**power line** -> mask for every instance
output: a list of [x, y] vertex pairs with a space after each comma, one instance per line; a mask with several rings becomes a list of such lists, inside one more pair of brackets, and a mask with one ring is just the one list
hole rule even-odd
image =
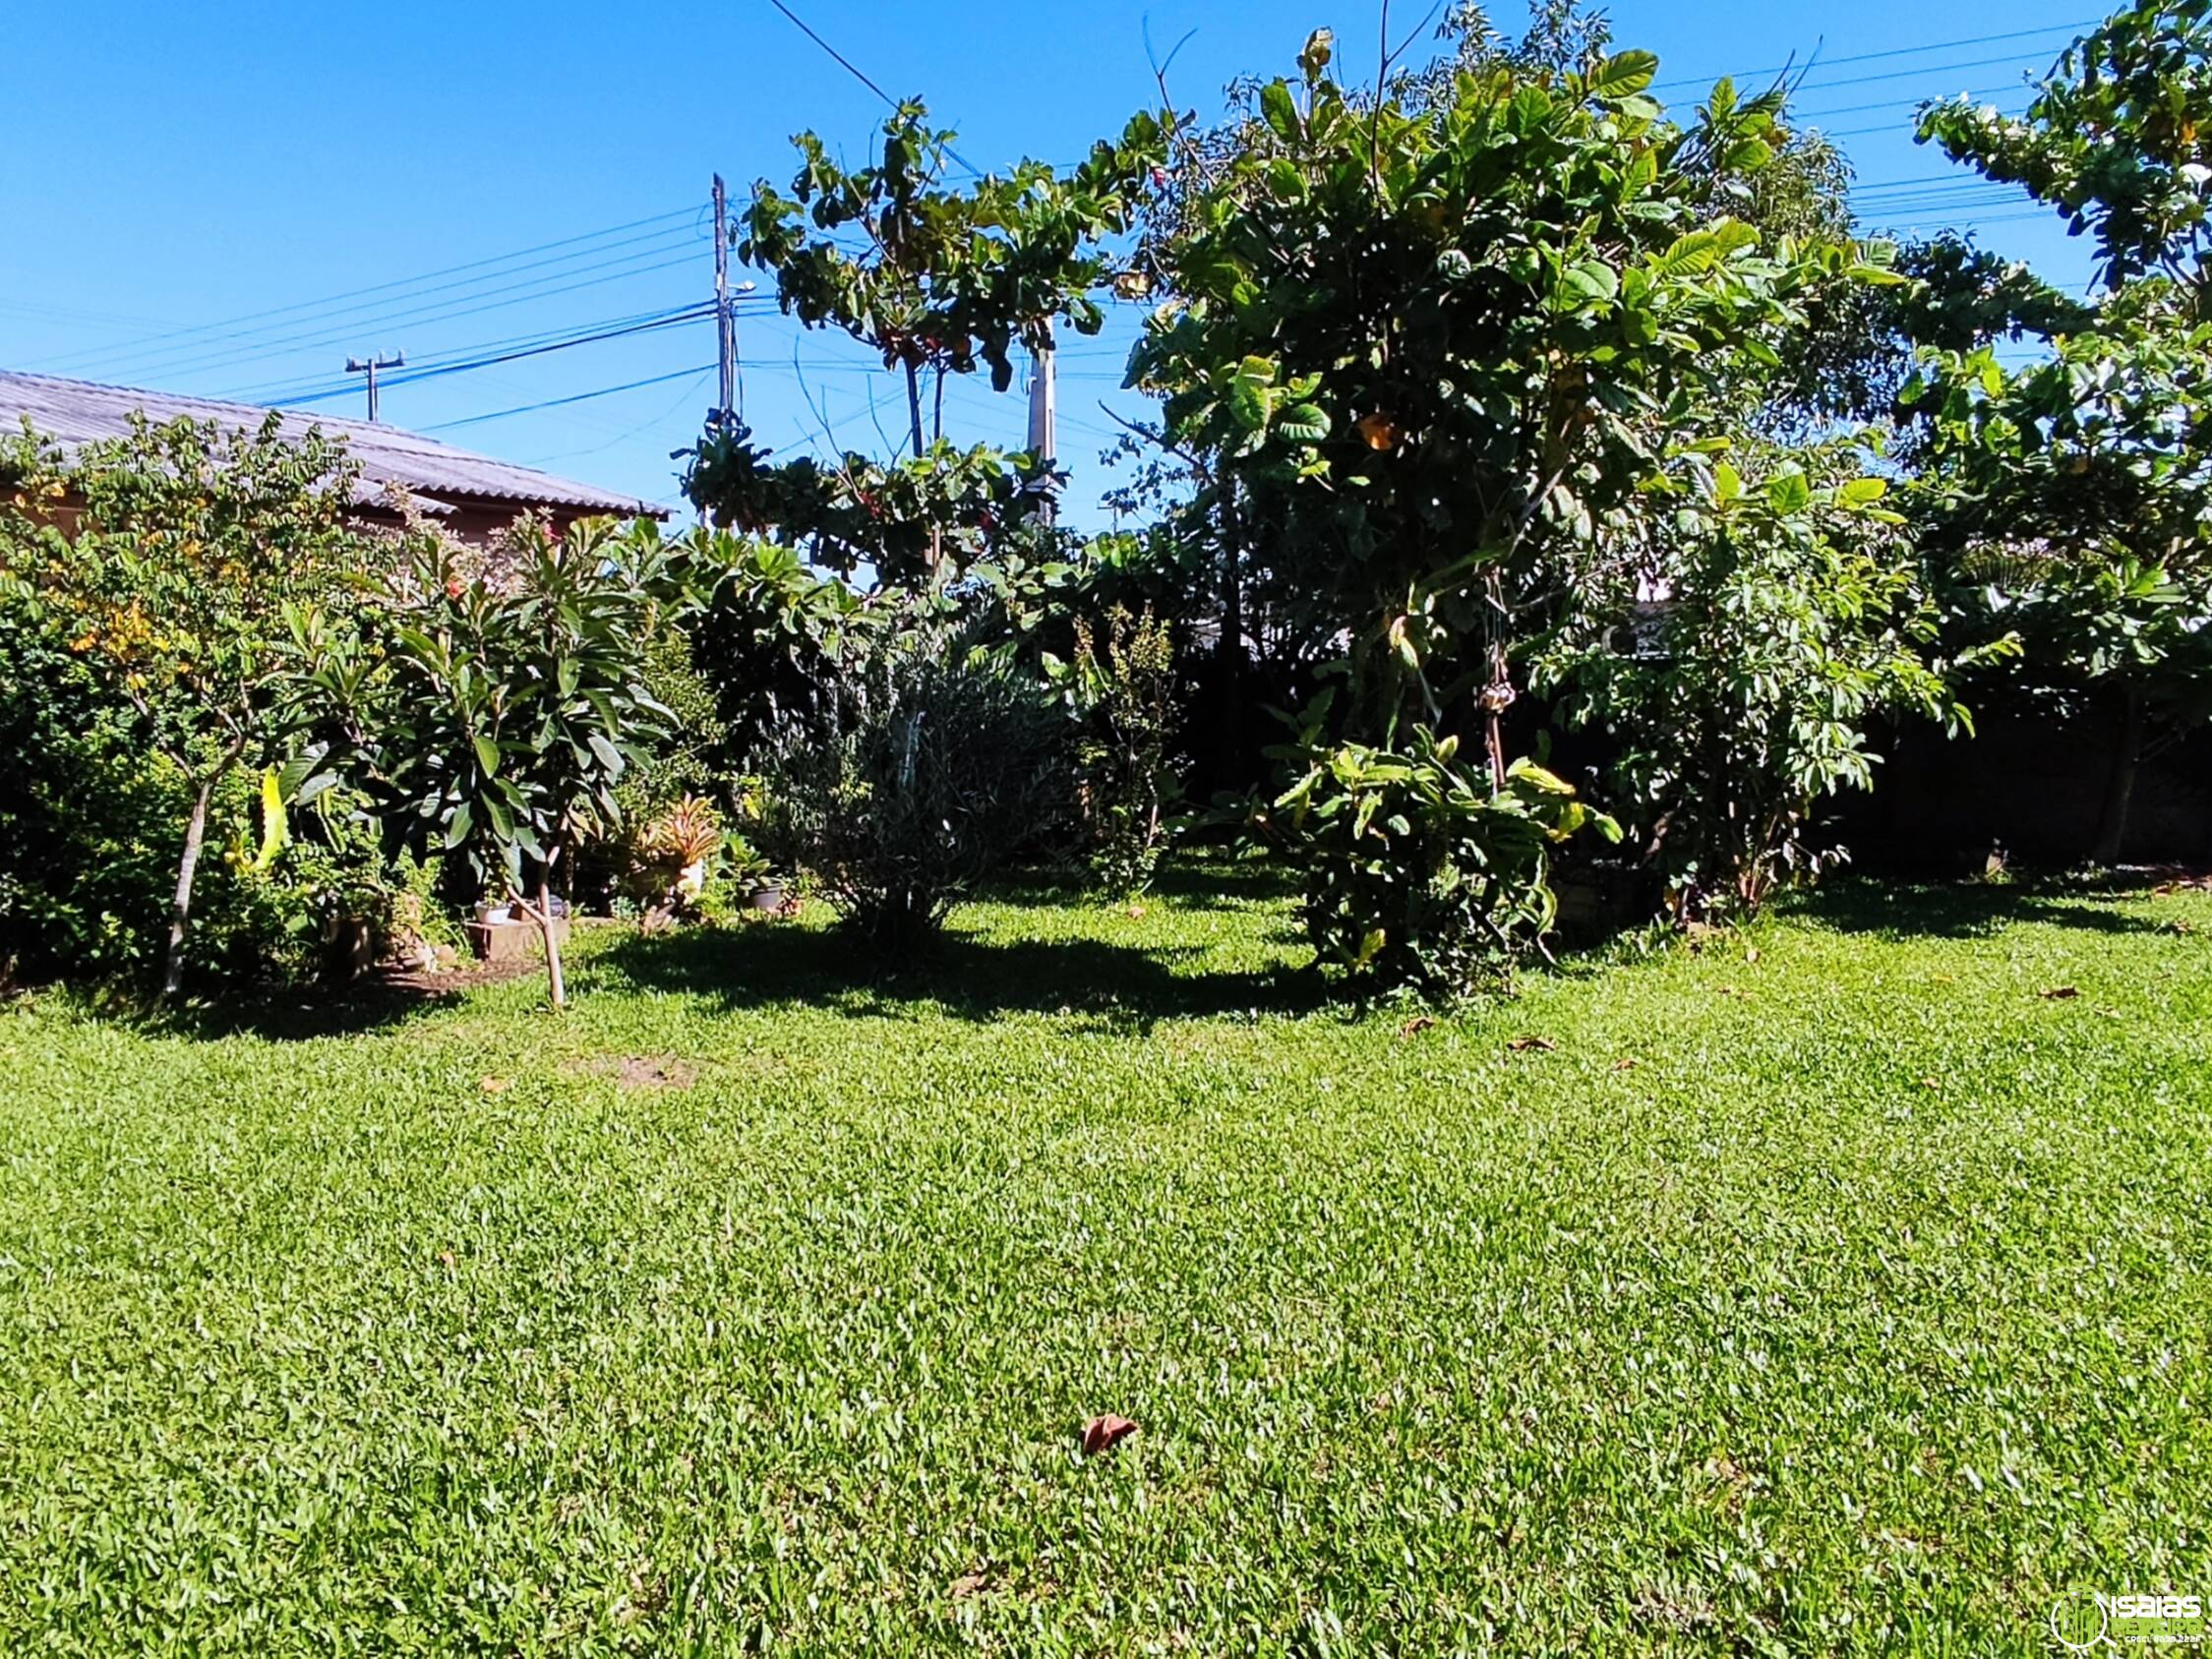
[[[607, 330], [625, 330], [631, 325], [655, 322], [690, 308], [683, 306], [612, 317], [454, 347], [443, 353], [418, 357], [414, 366], [419, 369], [437, 368], [547, 342], [564, 342]], [[310, 392], [329, 384], [328, 375], [317, 374], [221, 391], [216, 395], [238, 401], [265, 404]]]
[[[2032, 29], [1884, 50], [1823, 60], [1831, 67], [1980, 45], [2094, 27], [2096, 19], [2081, 22], [2050, 25]], [[1710, 85], [1722, 76], [1689, 76], [1653, 83], [1654, 89], [1695, 85]], [[1730, 78], [1740, 81], [1750, 81], [1763, 76], [1788, 74], [1795, 64], [1782, 64], [1769, 68], [1741, 72]]]
[[[456, 347], [443, 353], [417, 357], [417, 368], [438, 367], [445, 363], [573, 336], [577, 333], [624, 327], [630, 324], [650, 321], [669, 315], [671, 307], [593, 320], [583, 324], [569, 324]], [[216, 395], [240, 401], [255, 402], [293, 395], [326, 384], [327, 375], [310, 375], [224, 390]]]
[[797, 28], [885, 103], [896, 107], [897, 101], [876, 83], [807, 24], [782, 0], [771, 0], [771, 4]]
[[1961, 93], [1940, 94], [1920, 94], [1825, 109], [1796, 112], [1800, 119], [1816, 120], [1891, 108], [1916, 107], [1924, 103], [1940, 102], [1948, 96], [1964, 96], [1970, 98], [1992, 97], [2003, 93], [2024, 89], [2019, 83], [2009, 83], [2003, 86], [1969, 89]]
[[716, 371], [718, 365], [711, 362], [702, 366], [559, 397], [413, 429], [425, 433], [440, 432], [567, 405], [682, 379], [688, 376], [700, 377]]
[[[1870, 126], [1824, 134], [1831, 139], [1844, 139], [1882, 134], [1909, 136], [1912, 130], [1893, 121]], [[2016, 116], [2023, 111], [2000, 111], [2007, 115]]]
[[137, 347], [205, 334], [259, 321], [332, 306], [339, 302], [411, 286], [436, 278], [503, 264], [659, 223], [696, 212], [696, 208], [685, 207], [472, 261], [314, 299], [247, 313], [208, 323], [172, 328], [90, 353], [76, 353], [40, 360], [45, 366], [78, 361], [97, 362], [135, 353]]
[[[167, 361], [149, 362], [137, 372], [157, 372], [169, 375], [236, 366], [281, 355], [291, 348], [325, 345], [373, 329], [407, 322], [427, 323], [454, 319], [669, 268], [688, 263], [692, 256], [688, 247], [674, 259], [661, 259], [679, 244], [634, 250], [608, 260], [526, 277], [522, 280], [422, 305], [415, 305], [329, 326], [330, 319], [316, 319], [306, 330], [253, 341], [216, 345], [211, 350]], [[566, 279], [608, 270], [612, 275], [572, 283]], [[510, 294], [520, 298], [498, 299]]]
[[[886, 104], [896, 109], [900, 104], [876, 83], [807, 24], [783, 0], [770, 0], [771, 4], [798, 29]], [[979, 180], [984, 174], [956, 150], [947, 146], [946, 154]]]
[[597, 454], [635, 438], [651, 427], [672, 417], [705, 383], [707, 375], [703, 372], [693, 378], [691, 384], [673, 401], [644, 420], [601, 444], [537, 457], [526, 464], [541, 466], [585, 455]]
[[[487, 298], [483, 304], [415, 308], [345, 326], [293, 335], [253, 348], [157, 366], [160, 374], [171, 375], [225, 369], [283, 356], [302, 348], [326, 345], [356, 336], [367, 327], [387, 329], [404, 322], [424, 325], [460, 319], [648, 275], [689, 265], [694, 256], [688, 252], [678, 257], [644, 264], [633, 263], [647, 254], [613, 262], [623, 268], [551, 287], [543, 285], [557, 277], [541, 277], [505, 289], [486, 290], [487, 295], [510, 294], [514, 297]], [[586, 266], [584, 271], [604, 268]]]
[[1922, 66], [1871, 75], [1827, 81], [1808, 81], [1794, 86], [1793, 90], [1806, 91], [1833, 89], [1896, 80], [1943, 74], [1958, 71], [2021, 63], [2024, 54], [2014, 53], [1945, 64]]
[[[386, 378], [381, 384], [386, 389], [606, 340], [633, 335], [711, 318], [714, 308], [703, 304], [683, 308], [653, 320], [493, 355], [437, 365]], [[352, 389], [347, 385], [277, 400], [269, 406], [281, 408], [322, 401]]]

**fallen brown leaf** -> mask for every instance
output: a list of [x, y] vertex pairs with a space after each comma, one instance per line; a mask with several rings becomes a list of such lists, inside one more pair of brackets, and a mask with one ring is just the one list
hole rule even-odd
[[1086, 1455], [1097, 1455], [1110, 1450], [1123, 1440], [1138, 1432], [1140, 1426], [1133, 1421], [1110, 1412], [1094, 1418], [1087, 1423], [1083, 1433], [1083, 1450]]
[[1557, 1046], [1556, 1042], [1550, 1038], [1534, 1035], [1526, 1035], [1510, 1038], [1505, 1045], [1510, 1051], [1521, 1052], [1532, 1050], [1546, 1052], [1555, 1050]]
[[493, 1076], [487, 1076], [480, 1079], [480, 1088], [485, 1094], [495, 1095], [504, 1094], [510, 1086], [508, 1079]]
[[2070, 984], [2046, 989], [2038, 993], [2044, 1000], [2071, 1000], [2079, 995], [2078, 989]]
[[953, 1599], [966, 1599], [982, 1594], [990, 1588], [992, 1581], [991, 1575], [986, 1570], [964, 1574], [950, 1584], [950, 1594]]
[[455, 1266], [456, 1257], [451, 1250], [444, 1250], [439, 1253], [438, 1259], [443, 1266], [448, 1270], [452, 1270]]
[[1615, 1073], [1625, 1072], [1635, 1069], [1640, 1063], [1639, 1058], [1632, 1056], [1626, 1056], [1614, 1061], [1611, 1068]]
[[1938, 1090], [1942, 1087], [1939, 1079], [1932, 1076], [1925, 1076], [1920, 1079], [1921, 1086], [1925, 1089], [1932, 1090]]
[[1126, 907], [1126, 914], [1131, 919], [1141, 918], [1146, 913], [1146, 906], [1133, 903]]
[[1426, 1015], [1416, 1015], [1405, 1021], [1400, 1030], [1400, 1037], [1409, 1037], [1433, 1028], [1436, 1022], [1433, 1017]]

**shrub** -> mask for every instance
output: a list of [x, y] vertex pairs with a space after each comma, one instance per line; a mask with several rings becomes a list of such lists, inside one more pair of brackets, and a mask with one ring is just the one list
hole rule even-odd
[[1075, 666], [1084, 712], [1084, 732], [1077, 752], [1080, 800], [1095, 873], [1109, 893], [1130, 894], [1149, 886], [1166, 840], [1164, 812], [1175, 785], [1166, 759], [1174, 714], [1174, 647], [1167, 627], [1148, 605], [1136, 620], [1118, 604], [1108, 611], [1103, 647], [1087, 620], [1077, 618]]
[[285, 761], [314, 717], [303, 691], [297, 643], [304, 630], [341, 624], [350, 605], [348, 573], [361, 563], [362, 541], [344, 520], [356, 474], [338, 445], [314, 432], [292, 444], [273, 413], [252, 433], [183, 419], [156, 428], [139, 416], [123, 436], [82, 444], [71, 455], [27, 434], [1, 447], [0, 470], [14, 481], [7, 510], [0, 510], [0, 603], [13, 613], [18, 637], [64, 649], [77, 667], [76, 689], [99, 723], [122, 722], [137, 752], [159, 757], [187, 787], [175, 806], [162, 993], [182, 984], [199, 866], [218, 796]]
[[813, 720], [787, 722], [770, 749], [761, 817], [762, 842], [771, 857], [816, 873], [824, 896], [870, 945], [893, 960], [913, 955], [934, 936], [955, 898], [1032, 839], [1067, 797], [1062, 718], [1040, 685], [972, 651], [940, 627], [925, 625], [878, 639], [830, 689]]
[[1321, 710], [1314, 710], [1302, 744], [1289, 751], [1304, 769], [1262, 821], [1303, 872], [1302, 920], [1321, 959], [1354, 981], [1377, 990], [1409, 990], [1436, 1001], [1457, 998], [1510, 972], [1515, 962], [1541, 949], [1556, 909], [1548, 878], [1552, 848], [1587, 825], [1617, 839], [1619, 827], [1579, 800], [1572, 787], [1528, 760], [1516, 761], [1496, 791], [1458, 760], [1459, 740], [1416, 726], [1405, 750], [1393, 751], [1362, 744], [1317, 742]]
[[[1559, 690], [1566, 723], [1602, 729], [1619, 746], [1608, 780], [1651, 865], [1665, 877], [1669, 912], [1682, 918], [1753, 912], [1778, 888], [1813, 877], [1838, 855], [1816, 839], [1818, 801], [1846, 787], [1871, 788], [1877, 756], [1868, 748], [1867, 727], [1878, 714], [1916, 713], [1965, 728], [1966, 711], [1951, 701], [1945, 677], [1926, 656], [1937, 625], [1895, 515], [1880, 507], [1882, 481], [1852, 476], [1817, 483], [1794, 461], [1754, 487], [1721, 462], [1700, 501], [1686, 501], [1675, 538], [1656, 553], [1661, 601], [1637, 605], [1626, 591], [1564, 630], [1536, 677]], [[1806, 450], [1801, 458], [1834, 469], [1839, 455]]]
[[619, 830], [623, 818], [616, 791], [635, 759], [668, 735], [669, 712], [650, 694], [648, 654], [678, 594], [656, 526], [588, 518], [560, 534], [525, 520], [507, 539], [502, 569], [434, 536], [411, 537], [404, 562], [387, 579], [373, 673], [357, 677], [352, 659], [327, 658], [317, 679], [332, 702], [346, 702], [356, 739], [344, 761], [392, 813], [406, 812], [538, 924], [546, 953], [549, 997], [556, 1009], [567, 1006], [553, 888], [568, 879], [576, 848]]

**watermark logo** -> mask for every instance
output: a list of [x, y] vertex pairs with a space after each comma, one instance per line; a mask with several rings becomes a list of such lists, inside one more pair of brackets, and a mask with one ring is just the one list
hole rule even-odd
[[2054, 1636], [2063, 1648], [2073, 1652], [2088, 1651], [2104, 1640], [2110, 1624], [2099, 1595], [2085, 1591], [2075, 1591], [2060, 1596], [2050, 1612], [2050, 1626]]
[[2203, 1598], [2197, 1595], [2116, 1593], [2074, 1590], [2059, 1597], [2049, 1613], [2049, 1629], [2061, 1648], [2073, 1653], [2111, 1646], [2190, 1646], [2212, 1644], [2212, 1627], [2206, 1622]]

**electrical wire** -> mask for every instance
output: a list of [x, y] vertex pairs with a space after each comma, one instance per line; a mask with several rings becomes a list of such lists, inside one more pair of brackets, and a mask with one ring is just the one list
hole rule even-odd
[[[895, 109], [899, 107], [899, 102], [807, 23], [783, 0], [770, 0], [770, 4], [829, 56], [887, 105]], [[948, 145], [945, 153], [977, 179], [984, 178], [983, 173]]]
[[[321, 321], [302, 331], [238, 345], [223, 346], [199, 355], [148, 364], [138, 371], [173, 375], [206, 371], [267, 360], [299, 348], [339, 343], [404, 323], [424, 324], [456, 319], [676, 267], [696, 259], [693, 249], [666, 246], [639, 250], [598, 262], [423, 305], [416, 305], [332, 326]], [[598, 272], [612, 272], [581, 281], [567, 280]]]
[[1917, 94], [1854, 105], [1823, 109], [1793, 112], [1800, 120], [1818, 120], [1891, 108], [1916, 107], [1928, 103], [1944, 101], [1948, 97], [1984, 98], [2026, 89], [2019, 82], [2013, 82], [2003, 86], [1968, 89], [1962, 92], [1943, 94]]
[[[2031, 37], [2036, 35], [2090, 29], [2096, 25], [2096, 18], [2079, 22], [2050, 25], [2031, 29], [1883, 50], [1824, 60], [1813, 59], [1808, 62], [1824, 62], [1827, 67], [1838, 67], [1855, 63], [1877, 61]], [[1709, 86], [1723, 76], [1688, 76], [1653, 83], [1654, 89], [1697, 85]], [[1796, 65], [1787, 63], [1768, 68], [1744, 72], [1729, 78], [1745, 83], [1767, 75], [1787, 75]]]
[[[588, 344], [648, 332], [713, 318], [714, 308], [710, 302], [678, 310], [658, 319], [503, 353], [425, 367], [418, 371], [402, 370], [380, 380], [379, 386], [389, 389], [469, 371], [516, 361]], [[358, 391], [358, 384], [350, 380], [327, 388], [273, 401], [269, 407], [293, 407]]]
[[472, 416], [414, 429], [425, 434], [451, 430], [584, 401], [655, 385], [664, 384], [689, 376], [701, 376], [715, 371], [719, 365], [710, 363], [700, 367], [680, 370], [667, 374]]
[[292, 304], [245, 313], [208, 323], [176, 327], [89, 353], [76, 353], [40, 360], [41, 365], [58, 365], [71, 362], [94, 363], [133, 353], [138, 347], [228, 329], [246, 324], [317, 310], [349, 300], [408, 287], [437, 278], [484, 268], [686, 216], [695, 216], [696, 208], [685, 207], [464, 263]]

